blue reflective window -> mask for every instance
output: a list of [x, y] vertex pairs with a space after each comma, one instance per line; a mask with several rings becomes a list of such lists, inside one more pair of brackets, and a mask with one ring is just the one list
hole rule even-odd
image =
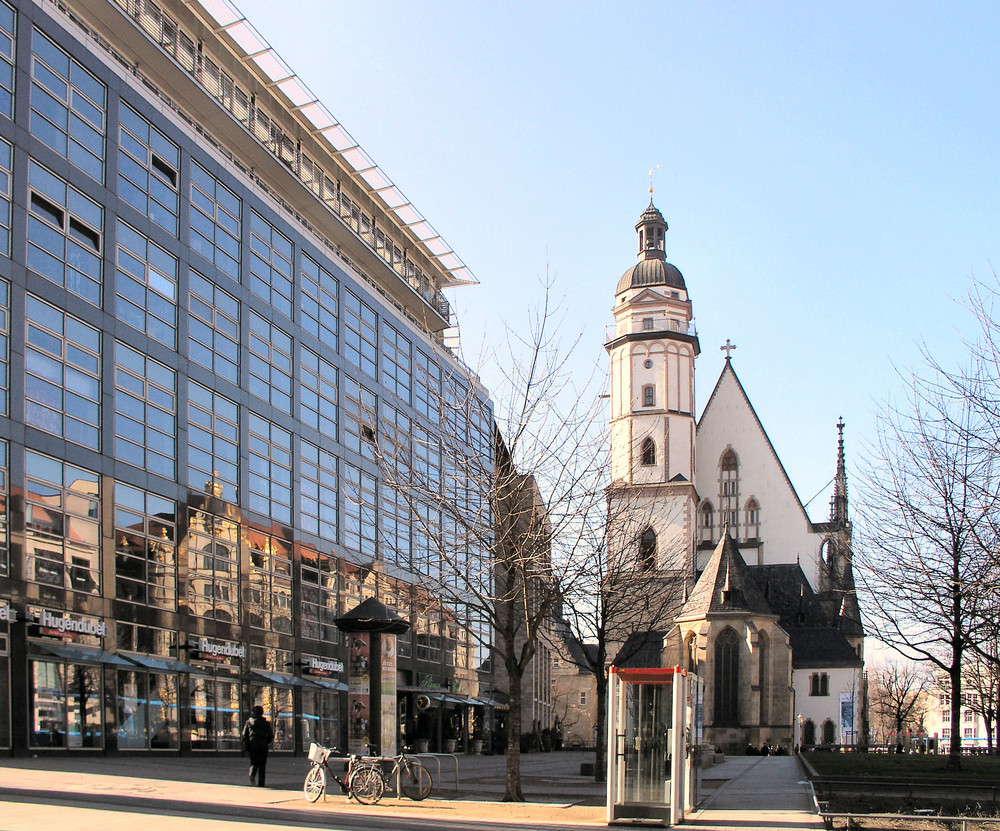
[[291, 433], [252, 412], [249, 415], [249, 473], [248, 480], [249, 502], [251, 510], [286, 524], [291, 522], [292, 486], [292, 470]]
[[288, 318], [292, 318], [292, 264], [293, 254], [291, 241], [254, 211], [251, 216], [251, 245], [250, 286], [251, 290]]
[[115, 346], [115, 458], [169, 479], [174, 479], [176, 462], [176, 376], [174, 371], [119, 341]]
[[238, 503], [239, 483], [239, 410], [237, 404], [222, 395], [189, 380], [187, 417], [188, 425], [188, 483], [191, 488], [202, 492], [209, 485], [218, 491], [217, 496], [234, 504]]
[[302, 530], [330, 542], [337, 541], [338, 523], [338, 461], [335, 455], [303, 439], [300, 444], [300, 518]]
[[25, 389], [25, 421], [29, 425], [95, 450], [100, 450], [100, 331], [35, 297], [29, 295], [26, 300]]
[[120, 111], [118, 192], [120, 197], [176, 238], [178, 233], [180, 152], [177, 146], [129, 106], [123, 104]]
[[307, 424], [327, 438], [335, 441], [337, 437], [338, 413], [338, 371], [333, 365], [306, 348], [302, 348], [299, 369], [299, 394], [301, 409], [300, 417], [303, 423]]
[[292, 338], [276, 326], [252, 311], [249, 320], [250, 329], [249, 348], [249, 387], [252, 394], [291, 415], [292, 385]]
[[189, 291], [188, 352], [191, 359], [234, 384], [238, 384], [240, 323], [240, 306], [236, 298], [224, 291], [200, 274], [191, 270]]
[[101, 303], [103, 210], [101, 206], [31, 159], [29, 168], [28, 265], [33, 271], [99, 307]]
[[301, 259], [300, 304], [302, 311], [302, 327], [335, 352], [338, 348], [338, 311], [339, 283], [332, 274], [304, 254]]
[[119, 220], [117, 227], [117, 249], [116, 316], [134, 328], [171, 348], [176, 348], [177, 312], [176, 306], [178, 261], [175, 257], [134, 229]]
[[39, 30], [34, 29], [33, 41], [30, 131], [33, 135], [94, 179], [103, 184], [104, 174], [106, 117], [106, 87], [80, 63], [73, 59]]
[[0, 112], [12, 119], [14, 111], [14, 78], [16, 30], [16, 13], [12, 7], [5, 2], [0, 2]]
[[191, 163], [191, 202], [190, 223], [191, 229], [190, 244], [194, 250], [235, 281], [239, 281], [241, 218], [241, 200], [197, 163]]

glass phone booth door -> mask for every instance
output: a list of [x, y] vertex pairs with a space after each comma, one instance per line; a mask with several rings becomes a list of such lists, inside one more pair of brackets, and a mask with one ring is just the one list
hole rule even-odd
[[676, 824], [682, 820], [686, 809], [692, 806], [691, 771], [692, 730], [695, 712], [688, 695], [688, 673], [680, 668], [654, 668], [644, 669], [611, 667], [609, 688], [608, 795], [608, 822], [658, 819], [667, 824]]

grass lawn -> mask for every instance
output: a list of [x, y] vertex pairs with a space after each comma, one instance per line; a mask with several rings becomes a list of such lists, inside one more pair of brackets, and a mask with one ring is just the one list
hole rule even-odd
[[803, 757], [813, 768], [819, 776], [839, 776], [855, 778], [885, 777], [924, 781], [967, 783], [981, 780], [993, 783], [1000, 781], [1000, 756], [990, 756], [982, 755], [961, 757], [961, 771], [957, 773], [947, 770], [948, 757], [943, 755], [860, 753], [804, 752]]

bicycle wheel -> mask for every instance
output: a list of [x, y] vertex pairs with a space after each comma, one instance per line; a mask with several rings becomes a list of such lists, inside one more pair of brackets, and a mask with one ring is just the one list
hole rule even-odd
[[319, 765], [313, 764], [305, 779], [303, 789], [305, 798], [310, 802], [314, 802], [318, 800], [320, 796], [324, 794], [326, 785], [326, 777], [323, 768]]
[[372, 766], [361, 766], [354, 769], [351, 773], [348, 781], [350, 794], [361, 804], [374, 804], [379, 802], [384, 792], [385, 784], [380, 771]]
[[419, 762], [409, 761], [400, 772], [400, 787], [403, 794], [415, 801], [424, 800], [432, 791], [432, 779], [428, 770]]

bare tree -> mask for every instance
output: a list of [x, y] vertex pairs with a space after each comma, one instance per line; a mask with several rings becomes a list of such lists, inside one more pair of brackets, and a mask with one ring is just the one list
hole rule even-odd
[[998, 642], [995, 634], [979, 645], [966, 662], [964, 678], [965, 687], [970, 694], [967, 699], [968, 708], [983, 718], [987, 737], [988, 751], [992, 754], [995, 750], [995, 741], [1000, 733], [1000, 655], [998, 655]]
[[671, 628], [684, 599], [685, 575], [662, 569], [642, 553], [641, 532], [650, 525], [648, 511], [641, 511], [626, 489], [619, 489], [608, 500], [604, 536], [594, 541], [572, 591], [563, 597], [563, 618], [566, 625], [565, 637], [577, 646], [573, 650], [582, 668], [594, 676], [596, 681], [595, 756], [595, 781], [606, 782], [608, 666], [613, 662], [623, 666], [650, 648], [662, 653], [664, 637]]
[[[914, 376], [910, 379], [908, 401], [904, 407], [887, 406], [879, 415], [877, 444], [871, 451], [862, 480], [868, 488], [861, 501], [863, 544], [856, 555], [862, 584], [867, 593], [874, 632], [908, 659], [929, 663], [947, 674], [955, 699], [960, 701], [963, 667], [969, 652], [985, 639], [990, 622], [985, 612], [992, 590], [990, 551], [983, 543], [988, 539], [998, 503], [988, 484], [996, 479], [997, 458], [977, 441], [977, 415], [966, 397], [954, 394], [951, 379], [932, 369], [927, 379]], [[961, 735], [959, 709], [952, 707], [949, 767], [960, 769]]]
[[921, 725], [927, 709], [927, 692], [930, 688], [932, 679], [925, 667], [910, 661], [889, 661], [869, 672], [869, 706], [871, 716], [883, 738], [893, 733], [897, 735]]
[[413, 546], [424, 586], [443, 598], [458, 619], [470, 621], [469, 631], [489, 648], [509, 694], [505, 801], [524, 801], [520, 778], [520, 737], [522, 730], [522, 685], [564, 595], [572, 591], [581, 574], [581, 544], [593, 537], [593, 525], [601, 522], [606, 452], [596, 377], [579, 387], [568, 362], [577, 341], [565, 350], [560, 340], [560, 308], [552, 304], [548, 282], [543, 307], [532, 316], [527, 335], [519, 337], [509, 329], [505, 351], [492, 357], [493, 375], [498, 377], [491, 402], [474, 373], [440, 378], [439, 434], [387, 434], [376, 453], [390, 496], [402, 502], [413, 521]]

